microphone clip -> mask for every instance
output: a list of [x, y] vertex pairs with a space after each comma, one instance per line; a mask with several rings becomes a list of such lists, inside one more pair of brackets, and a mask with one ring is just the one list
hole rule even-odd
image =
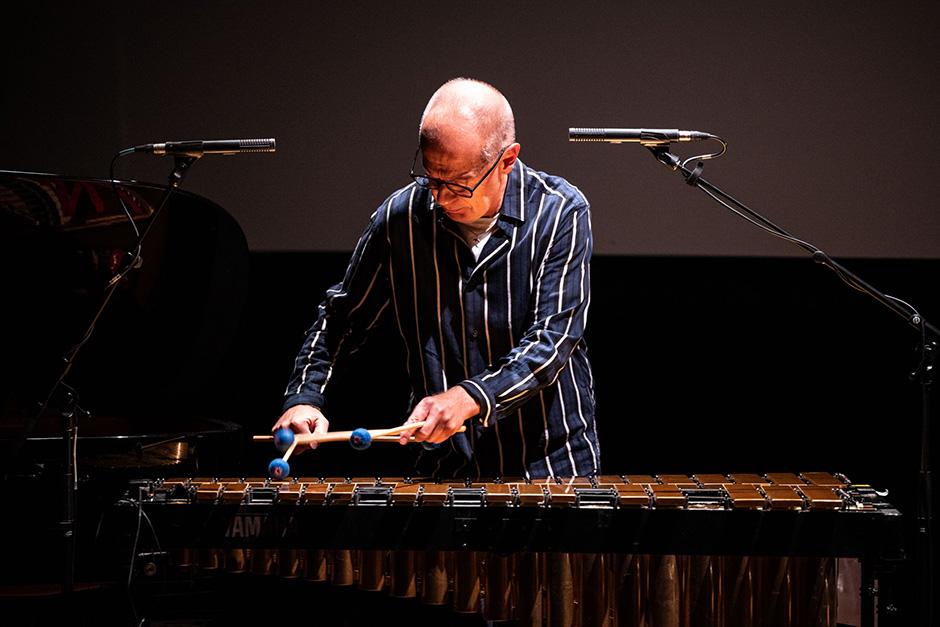
[[704, 163], [700, 160], [690, 174], [686, 177], [685, 181], [688, 185], [692, 186], [696, 186], [699, 180], [704, 169]]
[[174, 166], [168, 178], [169, 185], [174, 188], [179, 188], [188, 170], [202, 155], [193, 155], [173, 154]]

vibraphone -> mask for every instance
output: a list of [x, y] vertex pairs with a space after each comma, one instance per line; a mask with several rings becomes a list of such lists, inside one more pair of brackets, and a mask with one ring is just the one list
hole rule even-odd
[[516, 620], [525, 625], [631, 625], [680, 627], [686, 625], [836, 625], [836, 558], [851, 557], [861, 561], [861, 624], [873, 625], [876, 566], [902, 558], [901, 517], [873, 487], [854, 484], [841, 474], [804, 473], [597, 476], [527, 482], [518, 480], [440, 482], [415, 479], [300, 478], [282, 481], [233, 478], [148, 480], [134, 483], [122, 504], [146, 511], [163, 549], [170, 551], [170, 567], [179, 571], [251, 573], [328, 582], [451, 606], [458, 612], [480, 612], [488, 621]]

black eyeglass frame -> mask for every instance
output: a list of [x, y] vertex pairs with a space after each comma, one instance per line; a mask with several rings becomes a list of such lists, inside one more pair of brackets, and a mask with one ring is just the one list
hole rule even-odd
[[493, 163], [477, 182], [471, 187], [458, 183], [428, 176], [427, 174], [415, 174], [415, 168], [418, 157], [421, 151], [420, 145], [416, 150], [411, 169], [409, 175], [419, 187], [435, 190], [445, 187], [456, 196], [466, 198], [472, 198], [474, 192], [487, 178], [493, 171], [499, 163], [504, 153], [513, 144], [509, 144], [501, 149], [497, 157]]

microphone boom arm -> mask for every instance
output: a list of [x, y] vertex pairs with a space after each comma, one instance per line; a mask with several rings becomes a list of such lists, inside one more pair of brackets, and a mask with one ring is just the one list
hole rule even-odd
[[[889, 309], [920, 332], [920, 362], [910, 375], [921, 387], [920, 463], [918, 473], [916, 493], [916, 515], [917, 525], [916, 538], [920, 583], [920, 624], [926, 627], [934, 625], [934, 542], [932, 514], [933, 498], [931, 471], [930, 438], [931, 392], [935, 357], [938, 351], [937, 338], [940, 338], [940, 330], [929, 322], [912, 306], [902, 300], [879, 291], [813, 245], [794, 236], [701, 177], [704, 165], [700, 160], [692, 170], [686, 166], [695, 157], [682, 161], [668, 150], [668, 144], [645, 145], [657, 160], [683, 176], [687, 184], [697, 187], [717, 202], [742, 218], [775, 236], [787, 240], [810, 253], [814, 261], [832, 270], [844, 282], [854, 289], [869, 296]], [[874, 615], [874, 577], [869, 568], [867, 577], [863, 567], [863, 598], [862, 605], [863, 617]]]
[[940, 329], [926, 321], [914, 308], [891, 296], [883, 293], [834, 260], [826, 253], [815, 246], [793, 235], [701, 177], [704, 164], [700, 163], [690, 170], [686, 164], [698, 157], [692, 157], [681, 161], [677, 156], [669, 152], [668, 145], [659, 144], [646, 146], [657, 160], [683, 176], [687, 184], [698, 188], [717, 202], [747, 221], [777, 237], [793, 243], [809, 253], [814, 261], [832, 270], [837, 276], [851, 287], [868, 295], [904, 319], [920, 331], [921, 325], [940, 338]]

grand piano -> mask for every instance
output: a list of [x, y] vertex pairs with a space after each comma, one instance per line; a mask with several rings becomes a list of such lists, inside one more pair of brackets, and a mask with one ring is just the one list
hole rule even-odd
[[0, 519], [0, 548], [4, 556], [0, 570], [0, 602], [35, 592], [31, 586], [62, 583], [65, 567], [62, 524], [65, 511], [66, 444], [61, 387], [40, 416], [39, 409], [64, 369], [63, 355], [80, 340], [102, 302], [109, 280], [127, 259], [137, 240], [118, 195], [140, 230], [154, 222], [142, 250], [142, 264], [118, 285], [64, 380], [87, 415], [78, 412], [76, 450], [78, 580], [93, 578], [91, 544], [99, 514], [131, 478], [175, 473], [220, 472], [237, 462], [243, 436], [240, 425], [215, 411], [209, 390], [217, 389], [229, 347], [237, 331], [246, 297], [250, 265], [246, 239], [236, 220], [215, 202], [187, 191], [174, 190], [161, 213], [156, 210], [167, 186], [131, 181], [112, 181], [28, 172], [0, 171], [0, 406], [0, 484], [4, 497], [4, 514]]
[[[82, 348], [66, 380], [92, 417], [79, 424], [79, 453], [88, 465], [144, 467], [182, 459], [193, 438], [233, 431], [234, 425], [211, 413], [210, 396], [204, 391], [211, 388], [239, 323], [250, 266], [246, 240], [237, 222], [222, 207], [196, 194], [175, 190], [144, 243], [141, 265], [119, 285], [87, 343]], [[37, 410], [63, 368], [63, 356], [81, 337], [101, 302], [108, 282], [133, 248], [137, 238], [114, 191], [118, 191], [140, 231], [152, 220], [165, 186], [131, 181], [118, 182], [35, 173], [0, 171], [0, 290], [7, 305], [1, 309], [0, 329], [5, 354], [0, 367], [0, 440], [5, 448], [16, 449], [19, 460], [14, 472], [22, 472], [32, 464], [59, 458], [62, 429], [54, 404], [36, 420]], [[166, 446], [147, 446], [166, 441]]]

